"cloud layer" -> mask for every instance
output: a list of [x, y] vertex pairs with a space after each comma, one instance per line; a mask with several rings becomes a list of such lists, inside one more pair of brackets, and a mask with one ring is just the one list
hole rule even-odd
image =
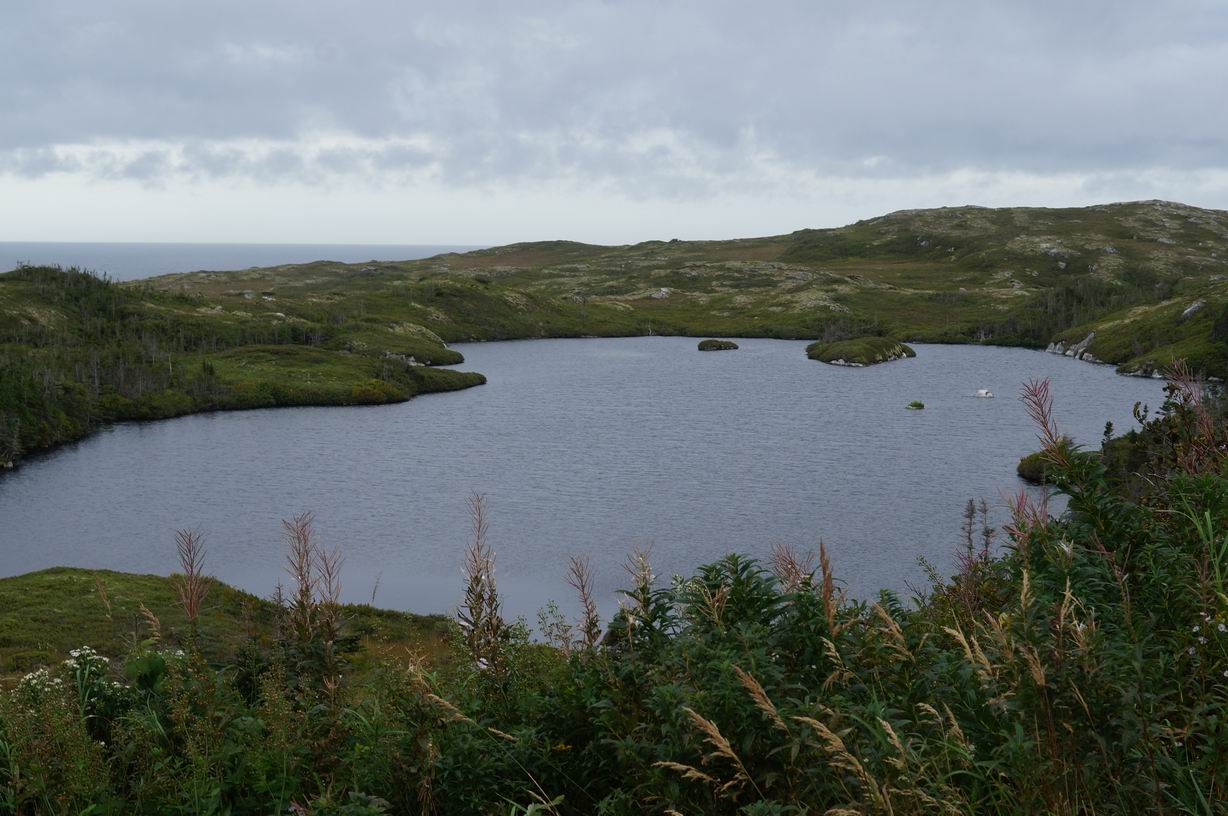
[[[8, 5], [0, 32], [0, 190], [50, 181], [87, 199], [103, 190], [139, 188], [148, 200], [214, 189], [370, 192], [381, 201], [394, 193], [470, 192], [476, 215], [468, 231], [435, 240], [497, 240], [491, 201], [516, 189], [541, 195], [544, 219], [600, 194], [613, 241], [634, 206], [722, 201], [749, 211], [766, 199], [795, 201], [798, 209], [781, 230], [803, 225], [818, 210], [836, 221], [916, 203], [965, 203], [1017, 189], [1023, 203], [1066, 203], [1152, 195], [1228, 207], [1228, 111], [1222, 86], [1228, 73], [1228, 9], [1220, 2], [865, 2], [725, 2], [721, 0], [414, 4], [389, 0], [352, 3], [125, 0], [109, 3], [22, 0]], [[677, 230], [701, 228], [680, 215]], [[939, 189], [955, 198], [932, 201]]]

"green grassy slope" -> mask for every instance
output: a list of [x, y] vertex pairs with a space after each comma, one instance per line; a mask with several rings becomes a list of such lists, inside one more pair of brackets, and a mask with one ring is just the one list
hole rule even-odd
[[[0, 680], [64, 659], [71, 649], [88, 645], [107, 657], [121, 658], [151, 633], [141, 605], [151, 611], [160, 622], [163, 639], [170, 643], [181, 643], [188, 627], [177, 597], [176, 578], [69, 568], [54, 568], [0, 580]], [[274, 603], [213, 580], [198, 625], [199, 644], [208, 659], [220, 663], [233, 660], [243, 642], [270, 638], [274, 624]], [[443, 659], [449, 623], [444, 617], [415, 615], [351, 604], [343, 612], [354, 632], [362, 636], [363, 660], [370, 662], [407, 647], [434, 659]]]

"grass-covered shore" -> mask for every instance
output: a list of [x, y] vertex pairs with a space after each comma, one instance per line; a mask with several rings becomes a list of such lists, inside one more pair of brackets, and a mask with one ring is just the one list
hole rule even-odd
[[[1165, 406], [1129, 437], [1129, 456], [1077, 450], [1059, 433], [1046, 383], [1030, 383], [1025, 402], [1036, 419], [1051, 482], [1068, 497], [1068, 512], [1056, 519], [1025, 492], [1014, 498], [1010, 522], [999, 532], [984, 526], [984, 510], [969, 502], [954, 576], [935, 573], [911, 600], [884, 593], [871, 602], [846, 598], [824, 554], [778, 548], [768, 564], [733, 555], [669, 581], [654, 574], [647, 555], [631, 554], [621, 610], [609, 621], [598, 619], [586, 565], [573, 560], [568, 574], [584, 612], [573, 622], [545, 610], [540, 643], [502, 616], [489, 524], [481, 499], [472, 501], [473, 535], [458, 582], [456, 623], [343, 606], [336, 601], [340, 559], [317, 545], [307, 516], [286, 522], [289, 582], [278, 602], [262, 602], [217, 584], [201, 573], [199, 541], [181, 534], [182, 573], [170, 579], [57, 569], [0, 582], [0, 615], [7, 652], [50, 661], [0, 694], [0, 812], [23, 814], [303, 813], [316, 816], [396, 814], [850, 814], [1219, 813], [1228, 799], [1228, 418], [1223, 399], [1182, 374]], [[436, 656], [423, 655], [422, 642], [440, 644]]]
[[732, 241], [655, 241], [609, 248], [563, 241], [520, 244], [414, 261], [349, 264], [326, 262], [229, 272], [193, 272], [118, 285], [58, 269], [26, 268], [0, 274], [0, 467], [28, 453], [80, 438], [105, 422], [169, 417], [204, 410], [294, 405], [362, 404], [405, 400], [419, 393], [468, 387], [483, 382], [482, 375], [432, 367], [463, 362], [448, 343], [470, 340], [665, 334], [705, 337], [772, 337], [836, 342], [897, 337], [921, 342], [984, 343], [1042, 348], [1057, 342], [1126, 372], [1151, 373], [1182, 359], [1209, 376], [1228, 377], [1228, 213], [1154, 201], [1065, 209], [967, 207], [903, 211], [838, 228]]

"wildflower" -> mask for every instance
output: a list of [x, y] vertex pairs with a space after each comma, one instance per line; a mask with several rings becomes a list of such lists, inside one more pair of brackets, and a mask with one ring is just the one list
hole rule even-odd
[[1200, 636], [1198, 639], [1199, 644], [1201, 645], [1205, 645], [1208, 639], [1204, 636]]
[[1200, 627], [1196, 624], [1192, 627], [1192, 631], [1193, 633], [1197, 633], [1200, 631]]
[[1195, 647], [1191, 646], [1188, 650], [1188, 654], [1192, 656], [1195, 655], [1196, 651]]
[[1228, 632], [1228, 627], [1223, 623], [1219, 623], [1217, 627], [1217, 631], [1221, 633]]

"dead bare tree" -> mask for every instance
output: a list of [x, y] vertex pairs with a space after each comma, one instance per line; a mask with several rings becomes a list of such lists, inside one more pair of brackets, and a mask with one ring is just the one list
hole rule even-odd
[[593, 596], [593, 581], [591, 568], [588, 558], [578, 558], [574, 556], [570, 558], [567, 579], [568, 584], [577, 592], [581, 608], [581, 617], [579, 629], [584, 648], [591, 649], [598, 644], [601, 635], [599, 615]]
[[783, 544], [777, 544], [772, 547], [770, 555], [770, 562], [774, 573], [786, 592], [795, 592], [801, 589], [806, 580], [812, 578], [815, 570], [814, 565], [815, 554], [811, 551], [799, 551], [791, 545]]
[[201, 608], [210, 588], [209, 579], [203, 574], [204, 551], [202, 534], [193, 530], [183, 529], [176, 532], [176, 546], [180, 563], [181, 573], [178, 577], [176, 587], [180, 604], [188, 621], [192, 640], [195, 641]]
[[466, 583], [464, 599], [457, 613], [458, 621], [463, 631], [466, 646], [477, 666], [498, 672], [501, 668], [502, 645], [507, 633], [507, 627], [501, 615], [501, 602], [495, 580], [495, 554], [488, 541], [489, 524], [485, 506], [485, 497], [474, 493], [467, 502], [471, 520], [471, 538], [466, 553], [464, 568]]

